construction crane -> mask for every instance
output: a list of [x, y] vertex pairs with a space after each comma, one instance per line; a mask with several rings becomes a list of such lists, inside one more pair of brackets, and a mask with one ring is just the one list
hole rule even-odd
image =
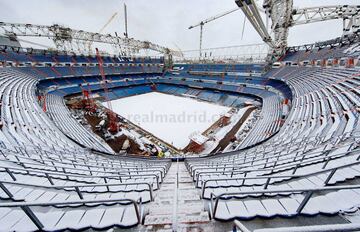
[[98, 33], [102, 33], [109, 24], [115, 19], [118, 14], [118, 12], [115, 12], [109, 19], [104, 26], [100, 29]]
[[105, 96], [105, 100], [107, 104], [107, 112], [108, 120], [109, 126], [108, 124], [109, 132], [110, 132], [114, 134], [118, 132], [119, 128], [118, 129], [117, 117], [115, 113], [113, 111], [111, 102], [109, 98], [109, 90], [107, 86], [107, 82], [105, 72], [103, 66], [103, 61], [102, 59], [99, 51], [97, 47], [96, 49], [96, 55], [99, 67], [99, 69], [102, 79], [102, 86], [104, 90]]
[[127, 6], [124, 2], [124, 18], [125, 28], [125, 32], [124, 34], [125, 38], [128, 38], [128, 27], [127, 12]]
[[203, 29], [204, 25], [217, 19], [223, 17], [236, 11], [240, 9], [239, 8], [235, 8], [235, 9], [230, 10], [215, 16], [202, 21], [195, 25], [189, 27], [188, 29], [192, 29], [200, 26], [200, 37], [199, 54], [201, 58], [202, 56], [202, 47], [203, 33]]
[[[106, 28], [116, 17], [118, 13], [116, 12], [115, 12], [104, 25], [99, 31], [98, 33], [101, 34]], [[90, 41], [88, 47], [89, 52], [91, 52], [91, 47], [93, 43], [93, 41]]]

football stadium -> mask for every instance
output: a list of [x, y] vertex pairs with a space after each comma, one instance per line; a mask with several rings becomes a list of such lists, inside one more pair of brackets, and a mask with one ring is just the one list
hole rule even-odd
[[337, 0], [321, 1], [299, 0], [199, 0], [195, 1], [97, 0], [12, 1], [0, 0], [0, 231], [110, 231], [279, 232], [360, 231], [360, 101], [360, 0]]

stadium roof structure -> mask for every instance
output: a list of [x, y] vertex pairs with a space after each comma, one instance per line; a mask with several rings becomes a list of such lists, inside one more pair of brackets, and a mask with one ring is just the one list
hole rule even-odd
[[81, 30], [76, 30], [56, 24], [50, 26], [31, 24], [8, 23], [0, 22], [0, 33], [11, 38], [12, 37], [16, 38], [21, 37], [42, 37], [52, 39], [55, 45], [57, 50], [64, 51], [76, 51], [87, 54], [92, 52], [88, 50], [95, 43], [101, 43], [110, 44], [120, 51], [126, 52], [130, 51], [133, 53], [137, 53], [141, 50], [151, 50], [165, 55], [182, 56], [182, 53], [147, 41], [142, 41], [131, 38], [124, 38], [120, 37], [116, 34], [115, 36], [108, 34], [104, 34], [89, 32]]

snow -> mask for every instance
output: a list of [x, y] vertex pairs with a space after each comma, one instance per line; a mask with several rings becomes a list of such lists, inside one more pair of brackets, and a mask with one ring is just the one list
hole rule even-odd
[[208, 139], [209, 138], [201, 134], [194, 134], [194, 135], [190, 137], [190, 139], [200, 145], [204, 144]]
[[[186, 147], [190, 141], [189, 137], [195, 133], [202, 133], [207, 129], [223, 115], [227, 113], [232, 108], [200, 101], [193, 99], [155, 92], [150, 93], [123, 98], [111, 101], [113, 111], [162, 140], [172, 145], [178, 149], [182, 149]], [[107, 104], [103, 102], [103, 106], [107, 107]]]
[[205, 147], [204, 151], [201, 153], [206, 154], [211, 153], [218, 145], [221, 139], [223, 139], [227, 134], [236, 124], [242, 117], [243, 115], [251, 106], [247, 106], [249, 107], [242, 108], [238, 110], [235, 114], [231, 116], [229, 124], [223, 127], [218, 129], [212, 136], [215, 140], [213, 141], [209, 140], [206, 142], [204, 147]]

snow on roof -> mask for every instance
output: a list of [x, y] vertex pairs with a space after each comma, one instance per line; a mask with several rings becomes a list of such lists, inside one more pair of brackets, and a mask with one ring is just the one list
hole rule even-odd
[[255, 104], [251, 101], [245, 101], [245, 103], [244, 101], [245, 105], [251, 105]]
[[192, 141], [200, 145], [204, 144], [207, 140], [208, 141], [209, 138], [201, 134], [196, 134], [194, 135], [193, 135], [190, 137], [191, 141]]

